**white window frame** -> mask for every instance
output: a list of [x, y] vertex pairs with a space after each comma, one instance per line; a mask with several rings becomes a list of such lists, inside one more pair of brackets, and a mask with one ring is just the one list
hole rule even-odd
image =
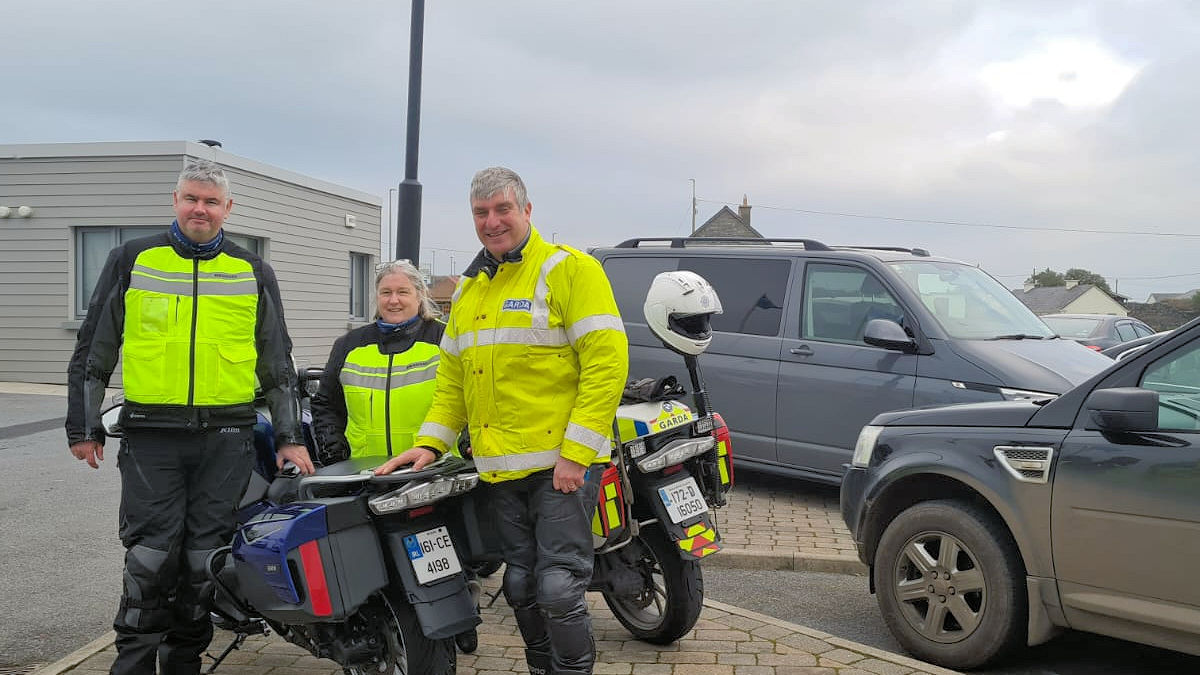
[[367, 321], [370, 317], [372, 305], [371, 283], [374, 268], [372, 256], [366, 253], [350, 252], [349, 257], [349, 318], [353, 321]]

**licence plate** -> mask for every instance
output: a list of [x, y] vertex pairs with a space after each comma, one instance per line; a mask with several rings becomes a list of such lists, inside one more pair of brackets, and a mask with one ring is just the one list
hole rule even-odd
[[659, 488], [659, 495], [667, 509], [672, 522], [677, 524], [685, 520], [708, 511], [708, 506], [694, 479], [691, 476]]
[[461, 572], [461, 565], [446, 527], [442, 526], [415, 534], [404, 536], [403, 541], [419, 584], [424, 585]]

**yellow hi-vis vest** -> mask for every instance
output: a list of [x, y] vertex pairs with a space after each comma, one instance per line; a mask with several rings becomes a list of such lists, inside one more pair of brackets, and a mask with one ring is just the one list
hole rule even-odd
[[251, 403], [255, 395], [257, 352], [255, 337], [259, 297], [257, 280], [250, 262], [221, 253], [209, 260], [181, 258], [170, 246], [159, 246], [142, 251], [134, 261], [129, 288], [125, 294], [123, 377], [126, 398], [133, 403], [157, 405], [217, 406]]
[[475, 465], [482, 480], [492, 483], [517, 479], [554, 466], [560, 457], [585, 465], [610, 461], [612, 424], [628, 371], [628, 344], [610, 284], [597, 259], [567, 246], [546, 243], [532, 227], [520, 262], [501, 262], [493, 278], [483, 271], [460, 281], [441, 343], [442, 356], [435, 397], [416, 442], [444, 452], [453, 446], [459, 430], [465, 425], [469, 428]]
[[339, 374], [347, 409], [347, 423], [344, 435], [350, 447], [350, 457], [398, 454], [414, 446], [415, 435], [432, 402], [439, 359], [438, 345], [417, 341], [405, 353], [383, 354], [375, 344], [359, 347], [350, 351]]

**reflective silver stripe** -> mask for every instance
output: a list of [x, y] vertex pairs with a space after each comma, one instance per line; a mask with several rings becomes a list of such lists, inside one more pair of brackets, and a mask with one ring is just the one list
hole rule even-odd
[[460, 352], [472, 347], [479, 347], [502, 344], [511, 344], [529, 346], [537, 345], [544, 346], [564, 346], [568, 344], [566, 331], [560, 328], [548, 329], [516, 328], [483, 329], [474, 334], [467, 334], [459, 337], [457, 347]]
[[540, 270], [533, 299], [531, 327], [535, 329], [548, 329], [550, 312], [547, 302], [547, 297], [549, 293], [547, 278], [550, 272], [570, 254], [565, 251], [559, 250], [548, 258], [543, 264]]
[[613, 330], [624, 333], [623, 323], [619, 316], [604, 314], [596, 314], [579, 320], [567, 328], [567, 336], [573, 346], [584, 334], [599, 330]]
[[460, 355], [460, 347], [454, 338], [448, 333], [444, 333], [443, 338], [441, 339], [439, 347], [448, 354], [456, 357]]
[[[408, 371], [435, 365], [439, 362], [440, 357], [436, 356], [424, 361], [409, 363], [393, 364], [390, 370], [394, 373], [401, 373]], [[388, 372], [388, 366], [368, 366], [350, 362], [345, 362], [344, 366], [360, 373], [371, 374], [379, 374], [386, 375]]]
[[201, 295], [219, 295], [223, 296], [242, 295], [258, 295], [258, 290], [257, 283], [253, 280], [215, 283], [210, 280], [200, 280], [199, 291]]
[[606, 436], [598, 433], [581, 425], [572, 422], [567, 425], [564, 439], [573, 441], [595, 451], [598, 455], [611, 455], [611, 442]]
[[146, 274], [162, 280], [177, 280], [190, 282], [193, 276], [193, 272], [169, 272], [158, 270], [142, 265], [134, 265], [132, 272]]
[[149, 277], [142, 274], [133, 273], [130, 280], [130, 289], [189, 297], [193, 296], [193, 286], [190, 278], [186, 281], [173, 281]]
[[452, 448], [456, 446], [457, 438], [456, 432], [448, 427], [434, 422], [425, 422], [420, 427], [417, 435], [433, 437], [441, 441], [446, 445]]
[[481, 472], [510, 471], [517, 471], [549, 468], [554, 466], [560, 455], [560, 448], [545, 451], [495, 456], [474, 456], [476, 470]]
[[[388, 381], [385, 375], [371, 375], [354, 372], [348, 369], [343, 369], [339, 376], [339, 381], [345, 386], [354, 386], [382, 391], [387, 389]], [[422, 370], [411, 371], [393, 375], [390, 382], [393, 389], [429, 381], [436, 380], [436, 369], [429, 368]]]

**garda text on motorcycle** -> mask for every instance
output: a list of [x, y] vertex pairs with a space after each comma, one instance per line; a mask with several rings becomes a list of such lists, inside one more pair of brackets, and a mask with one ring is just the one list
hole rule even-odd
[[[694, 627], [703, 605], [703, 588], [700, 561], [720, 549], [720, 537], [712, 509], [725, 506], [725, 493], [732, 487], [733, 470], [728, 428], [710, 406], [697, 359], [711, 341], [710, 317], [722, 311], [719, 299], [707, 281], [691, 271], [659, 273], [650, 286], [644, 308], [647, 323], [666, 347], [684, 357], [691, 380], [693, 408], [683, 401], [687, 393], [673, 377], [645, 377], [628, 384], [614, 423], [615, 450], [611, 464], [597, 475], [594, 470], [587, 479], [600, 482], [598, 503], [593, 517], [594, 573], [588, 590], [599, 591], [616, 617], [635, 637], [656, 644], [672, 643]], [[463, 495], [463, 508], [450, 526], [464, 558], [473, 564], [501, 559], [491, 512], [479, 491]]]

